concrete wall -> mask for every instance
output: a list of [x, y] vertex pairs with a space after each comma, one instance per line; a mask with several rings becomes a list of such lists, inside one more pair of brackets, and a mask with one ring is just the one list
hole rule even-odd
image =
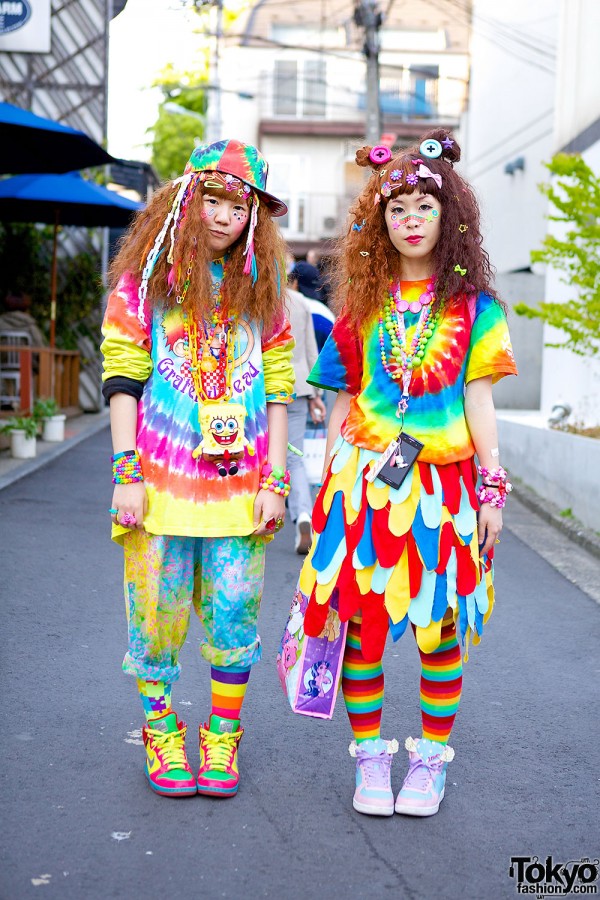
[[[471, 49], [471, 71], [469, 109], [464, 126], [464, 173], [475, 189], [481, 203], [484, 240], [492, 262], [499, 273], [522, 269], [530, 265], [530, 251], [540, 245], [546, 232], [545, 216], [547, 201], [536, 187], [548, 175], [542, 163], [551, 159], [553, 152], [554, 109], [556, 73], [550, 47], [556, 45], [560, 0], [503, 0], [475, 0]], [[522, 156], [525, 168], [506, 175], [505, 166]]]
[[539, 408], [540, 403], [543, 344], [543, 323], [538, 320], [530, 320], [511, 311], [516, 303], [523, 302], [533, 307], [544, 297], [544, 277], [527, 272], [498, 274], [496, 281], [496, 287], [499, 295], [508, 307], [508, 320], [512, 343], [519, 374], [517, 378], [511, 377], [504, 378], [494, 386], [494, 401], [497, 409], [520, 409], [529, 410]]
[[549, 429], [539, 412], [521, 413], [507, 413], [498, 415], [499, 439], [502, 464], [512, 476], [521, 480], [541, 497], [546, 498], [563, 510], [571, 509], [572, 515], [593, 531], [600, 532], [600, 478], [596, 475], [600, 469], [600, 440]]

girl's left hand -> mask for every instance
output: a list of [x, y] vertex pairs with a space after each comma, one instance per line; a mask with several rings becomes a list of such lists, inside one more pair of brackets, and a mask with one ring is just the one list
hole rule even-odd
[[254, 504], [254, 519], [255, 529], [253, 533], [256, 536], [272, 536], [283, 527], [285, 519], [285, 499], [281, 495], [265, 489], [260, 489], [257, 494]]
[[478, 534], [479, 552], [480, 558], [489, 552], [494, 546], [503, 527], [502, 511], [492, 506], [488, 503], [482, 503], [478, 517]]

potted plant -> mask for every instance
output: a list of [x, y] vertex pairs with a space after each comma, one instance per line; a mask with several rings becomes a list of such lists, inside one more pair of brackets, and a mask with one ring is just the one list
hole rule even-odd
[[49, 398], [40, 398], [36, 399], [33, 409], [33, 416], [37, 421], [42, 423], [42, 439], [47, 442], [59, 442], [64, 440], [65, 432], [65, 422], [66, 416], [60, 412], [60, 409], [55, 399], [51, 397]]
[[19, 415], [8, 418], [2, 427], [2, 431], [10, 434], [11, 448], [11, 454], [14, 458], [23, 459], [32, 458], [36, 456], [36, 449], [37, 421], [34, 417], [27, 415]]

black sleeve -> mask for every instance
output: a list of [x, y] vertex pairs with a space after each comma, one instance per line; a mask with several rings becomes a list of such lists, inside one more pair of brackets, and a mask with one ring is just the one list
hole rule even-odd
[[121, 393], [133, 396], [138, 402], [142, 395], [144, 387], [144, 383], [125, 376], [114, 376], [109, 378], [103, 383], [102, 390], [103, 397], [107, 403], [114, 394]]

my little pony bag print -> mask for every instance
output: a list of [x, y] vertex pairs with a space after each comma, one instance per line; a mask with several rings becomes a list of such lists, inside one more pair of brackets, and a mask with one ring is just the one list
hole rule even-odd
[[288, 620], [277, 657], [277, 668], [281, 684], [293, 711], [298, 714], [321, 718], [332, 719], [341, 675], [348, 623], [340, 621], [337, 606], [337, 597], [333, 595], [324, 629], [318, 637], [310, 637], [304, 634], [304, 618], [309, 598], [296, 588]]

